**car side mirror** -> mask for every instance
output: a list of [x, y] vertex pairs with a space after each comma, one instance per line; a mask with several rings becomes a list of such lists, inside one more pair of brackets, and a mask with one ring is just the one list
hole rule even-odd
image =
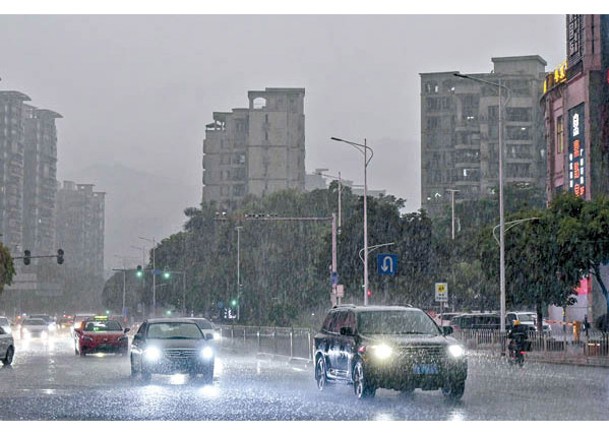
[[0, 335], [5, 334], [6, 334], [6, 332], [3, 327], [0, 326]]
[[127, 328], [129, 327], [125, 328], [124, 329], [124, 333], [125, 333], [129, 332], [131, 328]]
[[214, 335], [211, 333], [205, 333], [205, 339], [208, 340], [212, 340], [214, 339]]
[[134, 337], [134, 341], [136, 341], [143, 340], [143, 335], [140, 333], [136, 333]]
[[340, 328], [340, 335], [348, 336], [352, 336], [353, 334], [353, 329], [350, 327], [346, 326]]
[[454, 328], [451, 326], [444, 326], [442, 327], [443, 331], [443, 334], [446, 335], [450, 335], [454, 333]]

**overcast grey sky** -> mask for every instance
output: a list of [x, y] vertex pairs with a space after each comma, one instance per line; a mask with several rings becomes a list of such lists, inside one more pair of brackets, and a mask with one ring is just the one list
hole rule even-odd
[[126, 166], [186, 185], [191, 189], [183, 207], [200, 205], [204, 125], [212, 121], [212, 112], [248, 106], [247, 91], [275, 87], [305, 87], [306, 171], [322, 167], [358, 184], [364, 183], [362, 155], [347, 145], [329, 140], [332, 135], [372, 146], [375, 155], [368, 168], [368, 184], [370, 189], [381, 189], [407, 200], [407, 211], [416, 211], [420, 206], [420, 72], [457, 70], [467, 73], [491, 71], [493, 56], [541, 55], [552, 69], [565, 59], [565, 15], [301, 15], [0, 15], [0, 90], [18, 90], [30, 96], [32, 105], [60, 112], [64, 117], [58, 121], [58, 177], [61, 181], [93, 165], [120, 162]]

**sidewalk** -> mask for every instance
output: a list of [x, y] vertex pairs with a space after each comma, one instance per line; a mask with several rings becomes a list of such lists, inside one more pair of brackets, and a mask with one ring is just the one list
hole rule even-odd
[[[562, 351], [548, 351], [544, 352], [540, 351], [531, 351], [526, 354], [526, 359], [530, 361], [541, 362], [555, 364], [563, 364], [580, 366], [609, 367], [609, 356], [588, 356], [583, 354], [583, 348], [576, 346], [568, 346], [566, 352]], [[490, 357], [501, 358], [500, 349], [472, 349], [473, 354], [480, 354]]]

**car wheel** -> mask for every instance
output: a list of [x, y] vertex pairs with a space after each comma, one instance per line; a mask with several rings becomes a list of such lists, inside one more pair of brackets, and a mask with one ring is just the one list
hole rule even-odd
[[144, 382], [149, 382], [151, 379], [152, 373], [142, 368], [141, 373], [141, 377]]
[[461, 399], [464, 393], [465, 381], [456, 382], [452, 382], [448, 381], [442, 389], [442, 395], [449, 400], [455, 401]]
[[131, 377], [136, 377], [138, 373], [138, 371], [135, 364], [133, 356], [131, 356], [130, 359]]
[[83, 350], [85, 349], [79, 348], [78, 352], [81, 357], [85, 357], [86, 356], [86, 352]]
[[318, 356], [315, 366], [315, 378], [317, 385], [318, 390], [322, 391], [327, 388], [328, 383], [327, 382], [327, 369], [325, 359], [323, 356]]
[[214, 367], [214, 363], [212, 363], [206, 367], [202, 370], [203, 380], [204, 383], [209, 384], [213, 383]]
[[2, 359], [2, 364], [5, 366], [11, 365], [13, 360], [14, 353], [14, 349], [12, 346], [8, 348], [4, 359]]
[[376, 388], [367, 377], [365, 371], [362, 361], [358, 361], [354, 367], [353, 375], [354, 391], [357, 398], [360, 399], [373, 398], [376, 392]]

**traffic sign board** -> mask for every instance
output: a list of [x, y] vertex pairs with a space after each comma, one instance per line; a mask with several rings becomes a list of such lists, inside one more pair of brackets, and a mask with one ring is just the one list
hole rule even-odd
[[395, 275], [397, 271], [398, 257], [396, 254], [377, 254], [377, 268], [378, 274], [383, 275]]
[[448, 302], [448, 290], [447, 283], [445, 282], [441, 282], [439, 283], [435, 283], [435, 301], [440, 302]]

